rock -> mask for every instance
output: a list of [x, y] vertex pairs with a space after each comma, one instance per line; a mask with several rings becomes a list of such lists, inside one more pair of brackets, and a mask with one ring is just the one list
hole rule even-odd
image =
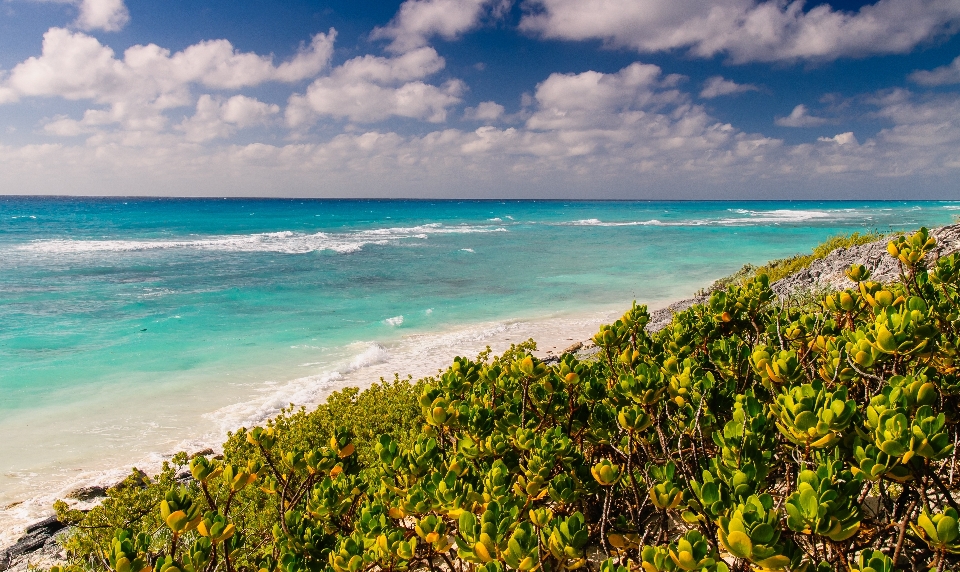
[[30, 554], [40, 549], [53, 540], [54, 534], [65, 528], [64, 524], [57, 520], [56, 515], [30, 525], [26, 528], [25, 535], [18, 540], [15, 544], [0, 552], [0, 571], [7, 570], [17, 566], [24, 555]]
[[695, 297], [675, 302], [664, 308], [655, 311], [650, 314], [650, 320], [645, 328], [650, 334], [658, 331], [669, 325], [672, 320], [675, 313], [681, 312], [697, 304], [704, 304], [709, 300], [709, 296], [695, 296]]
[[201, 456], [207, 456], [214, 455], [215, 451], [211, 448], [206, 448], [196, 452], [191, 455], [190, 459]]
[[[778, 297], [783, 300], [798, 292], [824, 289], [839, 290], [852, 288], [856, 285], [846, 277], [845, 272], [853, 264], [864, 264], [871, 272], [870, 280], [885, 283], [895, 282], [900, 276], [899, 262], [887, 253], [888, 237], [868, 244], [835, 250], [822, 259], [814, 261], [808, 268], [786, 277], [771, 284], [771, 288]], [[709, 301], [709, 295], [704, 295], [678, 301], [662, 309], [652, 312], [650, 321], [646, 327], [647, 332], [654, 333], [669, 325], [675, 313], [685, 310], [696, 304], [703, 304]], [[937, 246], [930, 257], [931, 264], [941, 257], [960, 251], [960, 223], [933, 229], [929, 234], [937, 240]]]
[[105, 497], [107, 492], [107, 488], [100, 486], [91, 486], [87, 487], [82, 487], [71, 491], [67, 494], [67, 498], [82, 501], [89, 501], [98, 498]]
[[[822, 259], [814, 261], [808, 268], [773, 283], [771, 288], [781, 300], [804, 290], [818, 290], [822, 289], [841, 290], [855, 287], [855, 283], [849, 280], [844, 273], [853, 264], [861, 264], [871, 271], [870, 280], [882, 283], [894, 282], [900, 278], [900, 267], [898, 261], [889, 255], [886, 250], [889, 239], [885, 238], [874, 242], [843, 249], [837, 249]], [[960, 223], [935, 229], [929, 233], [937, 242], [937, 246], [928, 259], [931, 266], [941, 257], [960, 251]]]
[[568, 347], [562, 351], [562, 355], [563, 354], [575, 353], [583, 347], [583, 342], [576, 342]]

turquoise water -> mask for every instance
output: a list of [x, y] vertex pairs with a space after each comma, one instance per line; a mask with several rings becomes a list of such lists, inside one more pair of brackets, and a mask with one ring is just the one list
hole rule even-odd
[[957, 203], [676, 202], [353, 201], [17, 198], [0, 198], [0, 433], [22, 438], [0, 440], [0, 506], [18, 500], [39, 483], [66, 482], [114, 463], [134, 463], [149, 453], [162, 454], [191, 436], [218, 436], [222, 430], [260, 421], [288, 402], [314, 402], [331, 389], [360, 380], [366, 367], [376, 365], [404, 373], [416, 366], [420, 350], [445, 361], [460, 347], [440, 334], [483, 342], [516, 320], [575, 318], [597, 310], [624, 309], [633, 299], [658, 305], [684, 296], [743, 265], [806, 251], [829, 235], [860, 230], [888, 230], [948, 224], [960, 211]]

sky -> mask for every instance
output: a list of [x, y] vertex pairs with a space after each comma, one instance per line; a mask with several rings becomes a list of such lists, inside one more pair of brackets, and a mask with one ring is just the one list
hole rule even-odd
[[960, 199], [960, 0], [889, 0], [829, 3], [774, 0], [460, 0], [348, 1], [170, 0], [0, 0], [0, 194], [33, 194], [437, 198], [732, 199]]

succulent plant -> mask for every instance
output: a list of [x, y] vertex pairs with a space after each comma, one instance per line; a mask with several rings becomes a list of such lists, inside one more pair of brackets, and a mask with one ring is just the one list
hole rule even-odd
[[354, 533], [342, 539], [336, 549], [329, 554], [329, 565], [337, 572], [358, 572], [363, 569], [366, 565], [372, 562], [374, 554], [366, 549], [373, 547], [372, 541], [368, 547], [364, 537], [358, 533]]
[[865, 549], [860, 554], [852, 570], [856, 572], [897, 572], [893, 562], [890, 557], [884, 554], [880, 550]]
[[213, 545], [210, 538], [206, 538], [202, 537], [197, 539], [189, 548], [183, 561], [183, 568], [185, 572], [203, 572], [211, 561]]
[[778, 417], [777, 426], [783, 435], [794, 443], [815, 448], [823, 448], [834, 444], [839, 438], [841, 433], [852, 421], [857, 410], [855, 401], [847, 398], [847, 388], [842, 386], [831, 392], [825, 389], [819, 380], [811, 384], [805, 384], [785, 389], [771, 406]]
[[918, 355], [929, 351], [929, 347], [934, 341], [936, 330], [929, 322], [927, 305], [921, 297], [912, 296], [898, 307], [892, 306], [880, 307], [875, 319], [866, 332], [866, 339], [874, 349], [883, 354], [894, 356], [909, 356]]
[[921, 265], [926, 255], [936, 246], [936, 240], [929, 236], [929, 232], [925, 227], [921, 227], [918, 231], [912, 234], [908, 237], [901, 236], [894, 240], [888, 243], [887, 251], [891, 256], [895, 257], [906, 267], [911, 270], [914, 270]]
[[667, 389], [663, 374], [658, 368], [641, 362], [631, 371], [619, 376], [617, 389], [625, 396], [638, 405], [647, 407], [657, 404]]
[[682, 501], [684, 495], [682, 490], [678, 487], [678, 483], [674, 480], [676, 476], [676, 465], [671, 461], [662, 466], [652, 464], [647, 467], [648, 473], [652, 482], [649, 492], [649, 496], [654, 506], [660, 510], [664, 510], [676, 508]]
[[899, 482], [907, 482], [913, 478], [910, 469], [899, 461], [898, 458], [889, 456], [871, 443], [864, 443], [859, 437], [854, 440], [853, 454], [855, 462], [850, 466], [854, 475], [869, 481], [874, 481], [884, 476]]
[[943, 413], [935, 414], [931, 406], [926, 405], [919, 407], [914, 417], [911, 428], [912, 434], [911, 450], [918, 455], [932, 461], [940, 460], [948, 456], [953, 449], [953, 445], [945, 429], [946, 419]]
[[236, 531], [235, 526], [227, 521], [223, 515], [214, 511], [209, 511], [204, 514], [202, 519], [197, 526], [197, 530], [200, 535], [208, 538], [214, 544], [220, 543], [228, 539], [234, 535]]
[[778, 384], [791, 383], [797, 383], [806, 376], [794, 350], [784, 350], [777, 352], [768, 346], [755, 349], [751, 357], [755, 370], [760, 376], [762, 380]]
[[486, 509], [478, 520], [474, 514], [466, 512], [460, 516], [458, 524], [459, 537], [457, 543], [460, 557], [467, 561], [480, 564], [490, 562], [500, 557], [501, 552], [507, 548], [507, 534], [511, 526], [516, 520], [519, 512], [515, 509], [505, 512], [495, 500], [488, 504]]
[[196, 528], [202, 518], [200, 504], [194, 501], [190, 495], [182, 488], [174, 488], [167, 492], [160, 504], [160, 515], [164, 522], [175, 534], [179, 534], [190, 531]]
[[143, 533], [135, 535], [128, 529], [120, 529], [114, 534], [107, 557], [111, 568], [117, 572], [143, 572], [150, 569], [148, 552], [150, 545], [150, 537]]
[[860, 510], [855, 498], [860, 486], [850, 473], [842, 469], [843, 463], [838, 460], [820, 462], [816, 471], [804, 470], [799, 473], [797, 487], [784, 504], [787, 514], [787, 526], [792, 530], [805, 534], [814, 534], [826, 537], [834, 541], [846, 540], [858, 532], [860, 525]]
[[670, 556], [670, 551], [668, 547], [664, 546], [648, 546], [643, 547], [641, 554], [641, 566], [645, 572], [673, 572], [679, 568]]
[[721, 516], [718, 521], [719, 529], [718, 537], [720, 542], [732, 555], [749, 561], [767, 570], [781, 570], [791, 565], [791, 558], [784, 554], [784, 548], [780, 543], [779, 516], [773, 508], [773, 499], [767, 494], [750, 496], [745, 502], [738, 505], [725, 516]]
[[591, 468], [591, 473], [596, 481], [602, 486], [611, 486], [617, 483], [622, 475], [622, 468], [607, 459], [603, 459]]
[[540, 566], [539, 537], [531, 523], [527, 522], [520, 522], [513, 531], [508, 540], [506, 548], [502, 554], [505, 563], [513, 569], [528, 572]]
[[952, 507], [948, 507], [938, 514], [931, 514], [925, 508], [919, 516], [916, 523], [911, 523], [911, 527], [916, 534], [935, 551], [939, 552], [960, 553], [960, 516]]
[[669, 554], [671, 559], [682, 571], [706, 571], [728, 572], [727, 566], [718, 556], [705, 537], [698, 530], [690, 530], [669, 547]]

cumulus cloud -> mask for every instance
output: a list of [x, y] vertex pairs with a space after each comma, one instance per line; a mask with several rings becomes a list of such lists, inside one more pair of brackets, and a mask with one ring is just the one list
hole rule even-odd
[[700, 95], [701, 98], [708, 99], [752, 91], [760, 91], [758, 86], [751, 84], [739, 84], [731, 80], [726, 79], [721, 76], [713, 76], [706, 81]]
[[538, 86], [535, 95], [539, 108], [527, 121], [527, 126], [532, 129], [547, 129], [568, 128], [591, 129], [617, 126], [623, 120], [635, 115], [657, 110], [669, 104], [687, 104], [687, 97], [674, 89], [681, 76], [674, 75], [662, 76], [661, 69], [656, 65], [633, 63], [613, 75], [590, 71], [577, 74], [552, 74]]
[[342, 118], [361, 123], [375, 122], [394, 116], [413, 118], [433, 122], [443, 122], [446, 118], [448, 108], [460, 102], [460, 96], [466, 87], [460, 80], [451, 80], [440, 86], [425, 83], [422, 79], [434, 74], [445, 66], [445, 60], [432, 48], [424, 47], [389, 58], [368, 55], [354, 58], [335, 68], [326, 76], [317, 79], [309, 85], [305, 93], [291, 96], [286, 114], [288, 125], [292, 127], [307, 125], [320, 116]]
[[[315, 76], [327, 66], [332, 54], [335, 31], [317, 35], [292, 58], [275, 66], [272, 57], [237, 51], [228, 40], [203, 41], [175, 53], [154, 44], [131, 46], [119, 59], [113, 50], [92, 36], [59, 28], [52, 28], [44, 34], [41, 55], [29, 58], [14, 67], [0, 83], [0, 103], [11, 103], [25, 97], [59, 97], [69, 100], [86, 100], [111, 107], [107, 110], [88, 110], [81, 123], [86, 127], [112, 122], [132, 122], [144, 127], [150, 122], [161, 128], [165, 121], [159, 114], [162, 110], [192, 104], [191, 86], [200, 86], [218, 89], [234, 89], [259, 85], [270, 81], [291, 83]], [[59, 120], [52, 128], [56, 132], [81, 128]]]
[[75, 24], [79, 29], [88, 30], [118, 31], [123, 28], [129, 20], [129, 12], [123, 0], [82, 0], [79, 6], [80, 12]]
[[601, 39], [613, 45], [630, 47], [643, 53], [684, 49], [692, 55], [706, 58], [725, 53], [733, 62], [764, 61], [830, 60], [842, 57], [860, 57], [872, 54], [905, 53], [921, 43], [955, 31], [960, 23], [960, 4], [953, 0], [881, 0], [852, 12], [836, 10], [827, 4], [819, 4], [805, 11], [803, 1], [766, 0], [717, 0], [706, 3], [696, 0], [525, 0], [526, 12], [520, 27], [543, 37], [573, 40]]
[[888, 143], [926, 149], [930, 151], [947, 148], [960, 149], [960, 96], [952, 94], [920, 99], [907, 90], [897, 89], [880, 95], [872, 102], [877, 108], [876, 115], [891, 122], [894, 126], [881, 130], [876, 138]]
[[86, 31], [93, 31], [98, 30], [110, 32], [119, 31], [129, 22], [130, 16], [124, 0], [34, 0], [40, 2], [48, 2], [76, 6], [78, 13], [76, 20], [72, 23], [71, 27]]
[[798, 104], [787, 117], [778, 117], [775, 121], [776, 125], [784, 127], [794, 127], [798, 128], [819, 126], [827, 123], [827, 119], [810, 115], [807, 107], [803, 104]]
[[930, 70], [919, 70], [915, 71], [908, 76], [910, 80], [921, 85], [930, 86], [936, 86], [956, 84], [960, 83], [960, 55], [949, 64]]
[[265, 103], [253, 98], [241, 95], [237, 95], [225, 100], [206, 94], [200, 97], [197, 103], [195, 114], [178, 125], [177, 129], [183, 131], [188, 141], [203, 142], [231, 136], [239, 129], [266, 124], [271, 118], [279, 113], [280, 109], [278, 105]]
[[388, 49], [394, 52], [403, 52], [426, 46], [430, 37], [439, 36], [451, 40], [476, 27], [484, 15], [500, 16], [512, 4], [512, 0], [405, 0], [394, 18], [384, 27], [375, 28], [371, 35], [372, 39], [391, 39]]
[[[952, 196], [960, 169], [960, 95], [918, 96], [904, 89], [858, 98], [857, 102], [889, 125], [875, 135], [858, 140], [850, 131], [792, 146], [780, 140], [744, 132], [711, 116], [657, 67], [635, 64], [615, 73], [556, 74], [541, 82], [531, 99], [531, 123], [515, 127], [484, 126], [472, 131], [442, 128], [413, 136], [374, 128], [345, 133], [317, 142], [284, 144], [208, 145], [132, 134], [92, 137], [80, 145], [0, 146], [0, 184], [26, 193], [47, 191], [54, 183], [61, 192], [108, 192], [179, 193], [340, 196], [564, 196], [694, 198], [790, 196], [791, 192], [811, 197], [896, 197], [899, 189], [919, 189], [928, 196]], [[213, 97], [194, 115], [254, 125], [275, 116], [272, 110], [227, 112], [227, 100]], [[591, 111], [600, 117], [595, 127], [579, 119]], [[252, 100], [237, 109], [264, 109]], [[567, 123], [558, 119], [565, 111], [575, 117]]]
[[833, 137], [819, 137], [818, 141], [822, 142], [833, 143], [840, 145], [858, 145], [858, 141], [855, 137], [853, 132], [845, 132], [836, 135]]
[[480, 103], [475, 107], [469, 107], [464, 110], [464, 118], [468, 120], [483, 121], [495, 121], [502, 118], [505, 112], [505, 107], [493, 101], [485, 101]]

